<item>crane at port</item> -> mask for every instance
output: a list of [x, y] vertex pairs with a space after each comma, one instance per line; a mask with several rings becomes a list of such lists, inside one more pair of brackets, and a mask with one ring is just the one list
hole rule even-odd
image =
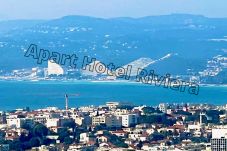
[[65, 110], [68, 111], [69, 105], [68, 106], [69, 100], [69, 96], [79, 96], [79, 94], [65, 94]]

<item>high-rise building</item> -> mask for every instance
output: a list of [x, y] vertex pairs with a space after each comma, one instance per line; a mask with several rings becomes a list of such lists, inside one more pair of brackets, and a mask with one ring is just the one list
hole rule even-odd
[[137, 115], [135, 114], [124, 114], [126, 115], [121, 115], [122, 119], [122, 126], [127, 127], [133, 126], [137, 124]]
[[211, 146], [212, 151], [227, 151], [227, 128], [215, 128], [217, 129], [212, 129], [212, 133]]
[[48, 67], [47, 72], [48, 76], [53, 75], [58, 75], [56, 76], [60, 75], [63, 75], [64, 73], [64, 69], [58, 64], [51, 60], [48, 60]]

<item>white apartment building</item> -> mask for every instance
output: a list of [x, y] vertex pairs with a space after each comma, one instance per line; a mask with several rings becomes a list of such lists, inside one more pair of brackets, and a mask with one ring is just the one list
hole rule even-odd
[[65, 126], [63, 125], [67, 122], [73, 121], [73, 119], [67, 118], [59, 118], [61, 119], [57, 118], [51, 118], [47, 119], [47, 120], [46, 124], [47, 128], [54, 127], [58, 127]]
[[7, 126], [11, 127], [20, 128], [21, 128], [23, 124], [33, 125], [31, 124], [35, 123], [33, 121], [33, 119], [29, 118], [10, 118], [8, 119], [7, 120]]
[[110, 108], [111, 109], [116, 109], [117, 107], [124, 106], [133, 106], [133, 104], [129, 102], [106, 102], [106, 106]]
[[47, 128], [54, 127], [58, 127], [59, 125], [59, 119], [55, 118], [49, 118], [48, 120], [47, 118], [46, 124]]
[[51, 75], [63, 75], [64, 74], [64, 70], [60, 65], [56, 63], [52, 60], [48, 60], [48, 69], [47, 70], [48, 76]]
[[137, 114], [126, 114], [124, 115], [120, 115], [122, 119], [122, 126], [125, 127], [129, 127], [133, 125], [137, 124]]
[[106, 102], [106, 106], [110, 108], [110, 109], [115, 108], [117, 108], [118, 107], [120, 103], [118, 102]]
[[129, 114], [129, 110], [123, 109], [117, 109], [117, 110], [110, 112], [113, 114], [117, 116], [119, 116], [125, 114]]
[[212, 129], [212, 133], [211, 146], [212, 151], [227, 151], [227, 128], [215, 128], [217, 129]]

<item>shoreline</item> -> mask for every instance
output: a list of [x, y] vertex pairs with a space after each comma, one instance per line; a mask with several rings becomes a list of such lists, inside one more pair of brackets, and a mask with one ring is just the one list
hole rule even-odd
[[[89, 83], [106, 84], [133, 84], [144, 85], [148, 85], [140, 82], [125, 80], [115, 80], [111, 81], [105, 80], [74, 80], [76, 79], [70, 80], [65, 80], [51, 79], [45, 80], [47, 79], [35, 80], [25, 80], [19, 79], [21, 80], [12, 79], [8, 80], [2, 79], [0, 79], [0, 82], [20, 82], [37, 83], [44, 83], [42, 82], [46, 83], [47, 82], [53, 84], [52, 82], [63, 83], [67, 83], [71, 84], [82, 83], [84, 84]], [[207, 87], [227, 87], [227, 84], [209, 84], [201, 83], [197, 85], [200, 85], [198, 86]], [[156, 86], [152, 84], [151, 84], [148, 86]]]

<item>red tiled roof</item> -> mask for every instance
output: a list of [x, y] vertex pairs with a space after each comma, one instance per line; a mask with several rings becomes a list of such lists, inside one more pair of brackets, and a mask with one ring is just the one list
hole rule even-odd
[[168, 129], [185, 129], [184, 125], [174, 125], [167, 128]]
[[119, 133], [124, 133], [125, 135], [126, 132], [122, 130], [117, 130], [119, 131], [114, 131], [110, 132], [113, 134], [116, 133], [114, 134]]

